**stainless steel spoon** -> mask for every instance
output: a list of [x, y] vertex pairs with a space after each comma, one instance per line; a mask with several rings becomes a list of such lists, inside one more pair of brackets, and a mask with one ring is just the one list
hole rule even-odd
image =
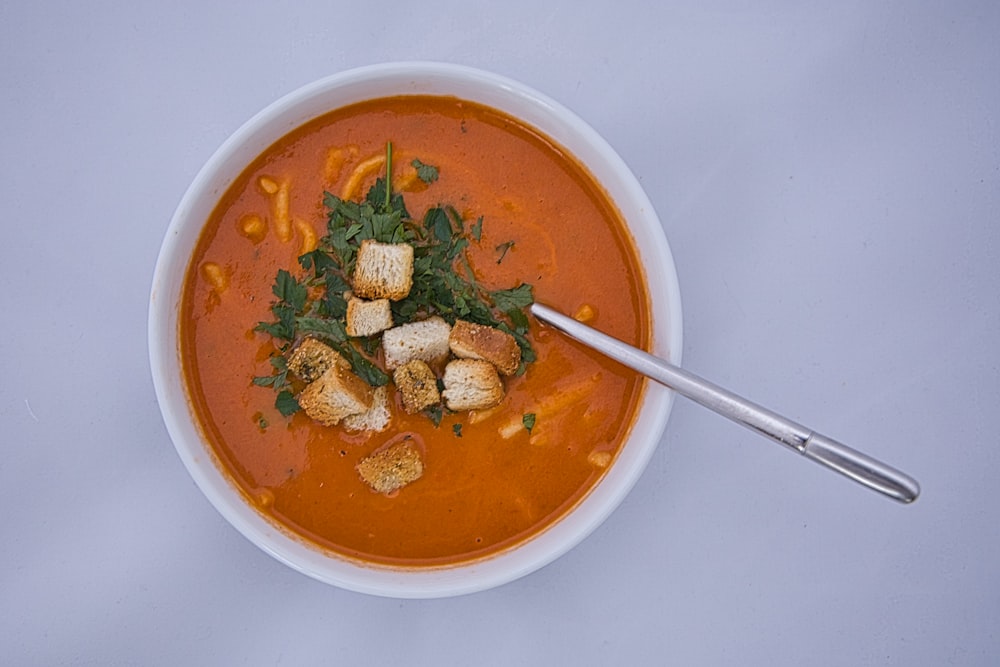
[[910, 503], [918, 497], [920, 490], [917, 481], [894, 468], [728, 391], [679, 367], [609, 336], [539, 303], [531, 305], [532, 312], [538, 319], [551, 325], [588, 346], [692, 400], [728, 418], [776, 441], [811, 459], [899, 502]]

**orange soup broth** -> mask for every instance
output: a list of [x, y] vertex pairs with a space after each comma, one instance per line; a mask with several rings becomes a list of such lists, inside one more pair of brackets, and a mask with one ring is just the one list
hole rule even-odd
[[[436, 428], [426, 416], [405, 414], [397, 397], [391, 402], [392, 424], [386, 432], [357, 434], [316, 424], [301, 412], [285, 419], [274, 407], [274, 390], [251, 385], [252, 377], [270, 375], [274, 343], [254, 325], [271, 320], [272, 284], [280, 267], [302, 276], [297, 259], [312, 230], [320, 238], [327, 230], [323, 191], [340, 194], [357, 165], [384, 154], [386, 141], [394, 143], [394, 184], [403, 192], [409, 213], [419, 221], [430, 206], [452, 204], [466, 219], [466, 231], [482, 215], [481, 241], [470, 243], [469, 258], [479, 280], [491, 290], [532, 283], [536, 299], [571, 314], [586, 306], [593, 312], [592, 326], [642, 347], [650, 336], [648, 298], [632, 241], [614, 207], [578, 163], [548, 140], [497, 111], [456, 99], [415, 96], [370, 101], [333, 112], [290, 133], [257, 158], [225, 193], [206, 226], [193, 255], [181, 308], [181, 350], [193, 405], [219, 461], [252, 505], [294, 534], [341, 555], [382, 564], [422, 566], [456, 563], [496, 553], [545, 528], [575, 505], [601, 477], [629, 431], [642, 391], [642, 378], [531, 319], [530, 338], [538, 357], [523, 376], [503, 378], [508, 395], [493, 414], [449, 413]], [[424, 476], [389, 497], [368, 489], [354, 468], [359, 460], [400, 433], [410, 433], [423, 445]], [[293, 236], [281, 241], [276, 224], [275, 195], [261, 187], [261, 176], [287, 184]], [[440, 179], [427, 186], [413, 177], [412, 159], [439, 167]], [[539, 415], [531, 432], [522, 427], [506, 439], [499, 432], [527, 412]], [[255, 215], [267, 224], [263, 238], [247, 236], [245, 217]], [[207, 263], [219, 266], [225, 285], [208, 279]], [[362, 196], [384, 169], [368, 173], [357, 196]]]

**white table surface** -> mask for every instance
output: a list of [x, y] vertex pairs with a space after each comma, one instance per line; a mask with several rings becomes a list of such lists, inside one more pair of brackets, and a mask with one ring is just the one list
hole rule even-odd
[[[475, 10], [470, 3], [206, 2], [138, 3], [4, 3], [0, 9], [0, 310], [3, 314], [0, 485], [0, 662], [12, 665], [96, 664], [371, 664], [994, 665], [1000, 657], [1000, 448], [996, 427], [1000, 390], [1000, 4], [993, 2], [534, 3], [511, 0]], [[638, 175], [659, 213], [676, 257], [685, 306], [685, 366], [903, 469], [922, 482], [923, 496], [909, 507], [885, 499], [681, 399], [651, 465], [624, 504], [579, 548], [528, 577], [491, 591], [445, 600], [398, 601], [337, 590], [284, 567], [242, 538], [199, 494], [173, 449], [158, 412], [147, 359], [146, 318], [152, 267], [172, 211], [197, 171], [229, 133], [273, 99], [315, 79], [353, 66], [409, 58], [477, 65], [521, 80], [568, 105], [603, 134]]]

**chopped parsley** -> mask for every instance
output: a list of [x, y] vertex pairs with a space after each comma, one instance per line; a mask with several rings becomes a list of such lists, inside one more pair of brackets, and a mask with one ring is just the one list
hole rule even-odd
[[429, 407], [422, 412], [435, 426], [439, 426], [443, 418], [443, 408], [440, 404], [436, 404]]
[[481, 239], [483, 222], [483, 218], [484, 217], [480, 216], [470, 229], [472, 237], [477, 243], [482, 240]]
[[275, 406], [282, 415], [287, 417], [297, 412], [300, 408], [298, 401], [289, 389], [284, 389], [278, 392], [275, 402]]
[[514, 245], [514, 241], [507, 241], [507, 242], [497, 245], [495, 249], [499, 254], [499, 256], [495, 263], [499, 264], [502, 262], [505, 257], [507, 253]]
[[425, 164], [418, 159], [414, 159], [410, 164], [416, 169], [418, 177], [425, 183], [430, 184], [437, 180], [439, 176], [439, 171], [437, 167]]
[[536, 421], [536, 413], [525, 413], [522, 417], [522, 423], [526, 429], [530, 434], [535, 425]]
[[[295, 385], [288, 377], [287, 355], [298, 340], [309, 335], [322, 340], [348, 360], [354, 372], [372, 386], [387, 385], [390, 376], [374, 361], [380, 337], [350, 338], [345, 330], [346, 298], [361, 242], [368, 239], [384, 243], [410, 243], [414, 248], [413, 286], [407, 298], [390, 303], [394, 326], [438, 315], [452, 325], [459, 319], [498, 328], [512, 335], [521, 349], [520, 375], [535, 358], [528, 335], [527, 307], [533, 302], [532, 286], [524, 283], [509, 289], [490, 290], [477, 281], [465, 253], [470, 244], [482, 241], [483, 217], [469, 225], [452, 205], [439, 205], [428, 209], [420, 219], [411, 217], [402, 195], [391, 189], [392, 143], [386, 145], [386, 176], [378, 178], [361, 201], [347, 201], [327, 191], [322, 196], [327, 215], [327, 229], [316, 249], [297, 258], [303, 274], [298, 280], [285, 268], [278, 271], [272, 289], [275, 299], [271, 306], [272, 320], [258, 323], [255, 329], [274, 338], [277, 350], [271, 361], [273, 375], [253, 378], [254, 385], [273, 387], [277, 392], [275, 407], [286, 417], [299, 410]], [[439, 169], [415, 158], [411, 163], [421, 180], [429, 185], [439, 179]], [[435, 411], [425, 411], [436, 425], [443, 417], [440, 407]], [[514, 242], [497, 245], [501, 261]]]

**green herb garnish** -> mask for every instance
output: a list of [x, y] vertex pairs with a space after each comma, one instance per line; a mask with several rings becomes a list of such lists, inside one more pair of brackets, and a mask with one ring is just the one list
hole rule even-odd
[[[528, 320], [525, 310], [533, 301], [531, 285], [522, 284], [510, 289], [489, 290], [477, 281], [464, 252], [472, 244], [481, 242], [483, 223], [482, 216], [469, 226], [453, 206], [439, 205], [427, 210], [420, 221], [411, 217], [401, 194], [391, 189], [392, 143], [386, 143], [386, 176], [378, 178], [361, 202], [346, 201], [326, 191], [322, 200], [327, 212], [327, 231], [316, 249], [297, 258], [304, 275], [299, 281], [284, 269], [278, 271], [272, 290], [277, 300], [270, 306], [274, 321], [260, 322], [255, 329], [274, 337], [279, 350], [271, 360], [274, 374], [252, 379], [256, 385], [273, 387], [278, 393], [275, 405], [285, 417], [299, 409], [288, 373], [286, 356], [296, 341], [305, 336], [317, 337], [335, 349], [351, 364], [353, 371], [372, 386], [386, 385], [390, 377], [373, 361], [379, 339], [353, 339], [346, 334], [345, 320], [347, 304], [344, 294], [349, 290], [360, 243], [368, 238], [383, 243], [410, 243], [414, 248], [413, 286], [408, 296], [391, 304], [394, 325], [438, 315], [453, 325], [458, 318], [498, 328], [512, 335], [521, 347], [522, 361], [518, 374], [536, 357], [528, 339]], [[415, 159], [411, 162], [421, 180], [429, 184], [439, 179], [439, 169]], [[439, 424], [444, 413], [439, 407], [425, 411], [434, 424]], [[514, 242], [497, 246], [501, 261]]]
[[439, 175], [439, 171], [437, 167], [425, 164], [418, 159], [414, 159], [410, 164], [416, 169], [417, 174], [421, 181], [428, 184], [432, 183], [438, 179]]
[[495, 250], [499, 253], [499, 257], [496, 261], [497, 265], [501, 263], [509, 250], [514, 246], [514, 241], [509, 241], [496, 246]]
[[536, 421], [536, 413], [527, 413], [522, 416], [522, 423], [526, 429], [530, 434], [535, 425]]
[[297, 400], [290, 390], [286, 389], [278, 392], [275, 402], [275, 406], [282, 415], [287, 417], [297, 412], [300, 408], [299, 404]]
[[423, 411], [423, 414], [428, 417], [435, 427], [439, 426], [443, 418], [443, 407], [439, 404], [430, 407]]

